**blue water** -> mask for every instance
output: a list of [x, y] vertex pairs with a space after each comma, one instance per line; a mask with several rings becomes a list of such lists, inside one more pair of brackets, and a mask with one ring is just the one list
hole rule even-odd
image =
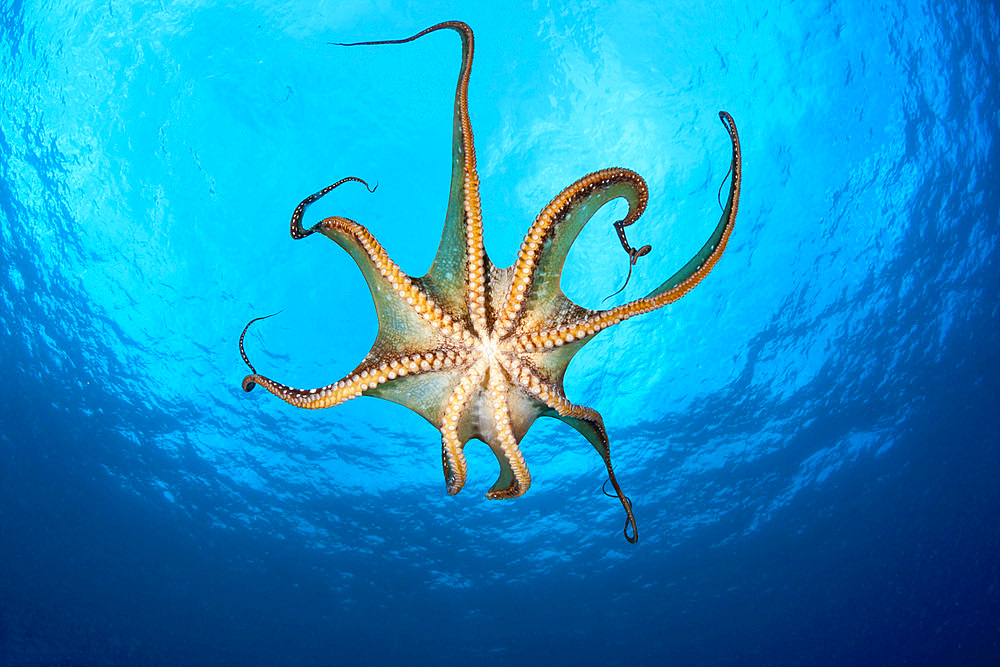
[[[705, 664], [986, 664], [1000, 656], [1000, 353], [998, 248], [1000, 17], [987, 2], [599, 3], [318, 2], [242, 3], [3, 2], [0, 16], [0, 664]], [[377, 327], [368, 291], [350, 257], [324, 238], [290, 239], [287, 218], [304, 196], [348, 174], [379, 183], [375, 195], [347, 185], [309, 210], [307, 224], [336, 213], [364, 223], [410, 275], [423, 275], [438, 245], [447, 198], [459, 38], [445, 31], [405, 45], [346, 49], [326, 42], [400, 38], [452, 17], [472, 24], [477, 43], [470, 98], [479, 159], [487, 250], [497, 265], [507, 266], [532, 218], [559, 190], [588, 172], [616, 164], [638, 170], [650, 184], [650, 205], [629, 239], [654, 246], [615, 303], [644, 295], [695, 254], [719, 218], [717, 192], [729, 163], [729, 142], [716, 111], [732, 113], [743, 141], [744, 191], [733, 239], [715, 271], [681, 302], [603, 333], [576, 357], [567, 380], [568, 397], [602, 411], [619, 480], [634, 502], [641, 542], [625, 543], [621, 506], [601, 493], [604, 466], [579, 434], [553, 420], [540, 420], [521, 443], [534, 483], [520, 500], [493, 503], [481, 497], [498, 473], [487, 447], [469, 444], [469, 483], [456, 498], [445, 494], [436, 429], [400, 406], [368, 398], [318, 412], [297, 410], [260, 391], [245, 395], [236, 338], [249, 318], [283, 310], [248, 333], [247, 350], [260, 372], [302, 388], [340, 378], [366, 354]], [[594, 308], [623, 281], [628, 265], [611, 228], [618, 205], [604, 209], [573, 247], [563, 285], [570, 297]]]

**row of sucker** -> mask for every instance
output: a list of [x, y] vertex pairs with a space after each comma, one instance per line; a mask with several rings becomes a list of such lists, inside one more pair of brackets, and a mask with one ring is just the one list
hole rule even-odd
[[560, 416], [583, 419], [590, 421], [600, 420], [599, 414], [591, 408], [574, 404], [565, 398], [562, 390], [551, 382], [538, 376], [529, 364], [523, 362], [512, 356], [504, 360], [513, 380], [534, 398], [557, 412]]
[[503, 455], [510, 466], [514, 477], [513, 483], [506, 488], [486, 493], [487, 499], [508, 499], [522, 496], [531, 485], [531, 477], [515, 436], [512, 430], [507, 395], [507, 382], [498, 363], [495, 361], [490, 363], [488, 386], [497, 440]]
[[373, 363], [370, 367], [356, 370], [350, 375], [336, 382], [322, 387], [306, 390], [289, 387], [259, 375], [249, 375], [244, 380], [244, 389], [249, 385], [259, 384], [271, 393], [294, 406], [307, 409], [319, 409], [331, 407], [360, 396], [366, 391], [377, 386], [398, 378], [430, 372], [452, 369], [462, 366], [466, 360], [462, 354], [451, 349], [406, 355], [392, 360]]
[[487, 360], [481, 357], [461, 378], [448, 400], [443, 411], [441, 425], [443, 462], [445, 469], [447, 490], [450, 495], [455, 495], [461, 490], [465, 483], [467, 475], [467, 465], [463, 450], [464, 443], [460, 438], [458, 431], [462, 416], [475, 394], [488, 366]]

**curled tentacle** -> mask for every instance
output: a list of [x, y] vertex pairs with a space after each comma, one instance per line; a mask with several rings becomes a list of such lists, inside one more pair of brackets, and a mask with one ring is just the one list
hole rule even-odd
[[327, 187], [318, 192], [311, 195], [300, 202], [294, 211], [291, 220], [291, 236], [296, 240], [304, 238], [313, 233], [314, 230], [303, 228], [302, 223], [303, 215], [307, 207], [327, 194], [334, 189], [346, 182], [351, 181], [355, 181], [363, 184], [370, 192], [374, 193], [377, 188], [377, 184], [373, 187], [369, 186], [366, 181], [356, 177], [346, 177]]
[[[602, 303], [622, 292], [629, 282], [633, 268], [638, 258], [647, 254], [651, 251], [651, 245], [646, 245], [638, 249], [633, 249], [626, 247], [626, 251], [629, 252], [630, 258], [628, 273], [623, 285], [615, 292], [602, 299]], [[624, 240], [624, 235], [622, 234], [623, 245], [627, 246], [627, 241]]]
[[[623, 504], [627, 515], [623, 531], [626, 540], [633, 544], [637, 542], [637, 532], [633, 514], [632, 513], [632, 502], [630, 497], [611, 494], [606, 491], [606, 484], [614, 479], [610, 476], [602, 485], [602, 491], [606, 496], [611, 498], [620, 497], [624, 497]], [[629, 536], [629, 529], [630, 525], [632, 529], [632, 537]], [[617, 484], [614, 484], [620, 495], [621, 493], [620, 489], [617, 489]]]
[[[270, 315], [258, 317], [250, 320], [245, 327], [239, 339], [239, 347], [240, 353], [244, 361], [250, 369], [253, 375], [256, 375], [256, 371], [246, 355], [244, 348], [244, 338], [247, 331], [254, 322], [272, 317], [283, 311], [279, 311]], [[247, 376], [242, 383], [243, 390], [249, 393], [257, 384], [249, 378], [253, 376]]]
[[628, 274], [624, 283], [619, 290], [605, 298], [606, 300], [616, 295], [625, 289], [631, 277], [632, 268], [635, 264], [638, 258], [647, 255], [651, 250], [651, 245], [645, 245], [637, 249], [633, 249], [628, 242], [624, 228], [634, 223], [639, 218], [630, 216], [619, 221], [614, 224], [615, 229], [623, 248], [629, 256], [630, 261]]
[[651, 250], [651, 245], [645, 245], [638, 249], [633, 249], [627, 240], [624, 228], [634, 223], [638, 218], [638, 216], [629, 216], [624, 219], [614, 223], [614, 227], [621, 243], [623, 248], [630, 257], [630, 262], [633, 266], [638, 258], [648, 254]]

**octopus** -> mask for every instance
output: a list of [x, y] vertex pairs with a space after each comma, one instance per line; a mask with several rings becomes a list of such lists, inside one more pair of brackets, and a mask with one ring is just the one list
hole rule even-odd
[[616, 166], [589, 173], [561, 191], [537, 216], [522, 241], [513, 266], [498, 268], [485, 252], [479, 180], [468, 99], [474, 44], [472, 28], [461, 22], [448, 20], [405, 39], [351, 43], [342, 46], [403, 44], [439, 30], [453, 30], [461, 36], [462, 59], [454, 102], [452, 169], [449, 199], [441, 241], [429, 271], [422, 277], [410, 277], [394, 262], [369, 230], [347, 217], [329, 217], [306, 229], [302, 218], [308, 206], [346, 182], [368, 183], [357, 177], [344, 178], [301, 201], [291, 217], [291, 237], [297, 241], [318, 232], [340, 245], [355, 260], [369, 287], [378, 319], [378, 332], [369, 353], [357, 367], [340, 380], [319, 388], [297, 389], [258, 374], [244, 352], [244, 338], [253, 318], [240, 336], [240, 353], [251, 372], [241, 383], [247, 393], [258, 385], [294, 407], [310, 409], [328, 408], [364, 395], [402, 404], [427, 420], [441, 433], [441, 464], [448, 494], [459, 494], [467, 479], [466, 444], [474, 438], [489, 446], [499, 463], [499, 477], [486, 494], [487, 499], [513, 499], [527, 492], [533, 481], [519, 444], [537, 417], [554, 417], [578, 431], [597, 451], [626, 516], [624, 535], [631, 544], [639, 540], [631, 500], [622, 492], [612, 464], [609, 438], [601, 415], [594, 409], [571, 402], [564, 393], [564, 377], [571, 359], [596, 335], [631, 317], [648, 313], [680, 299], [709, 274], [724, 252], [737, 216], [741, 179], [740, 143], [734, 121], [726, 111], [718, 113], [732, 142], [730, 187], [720, 220], [699, 252], [673, 275], [642, 298], [604, 310], [591, 310], [574, 303], [561, 291], [561, 275], [568, 252], [585, 225], [603, 205], [622, 197], [629, 211], [614, 227], [631, 265], [651, 250], [649, 245], [636, 249], [628, 243], [625, 228], [636, 222], [647, 207], [648, 189], [641, 175]]

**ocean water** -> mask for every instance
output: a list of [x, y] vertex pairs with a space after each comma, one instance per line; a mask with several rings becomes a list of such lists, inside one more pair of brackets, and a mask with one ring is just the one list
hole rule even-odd
[[[1000, 12], [986, 1], [431, 3], [385, 1], [236, 3], [2, 0], [0, 15], [0, 663], [13, 665], [660, 664], [996, 664], [1000, 651], [1000, 470], [998, 275]], [[745, 171], [740, 211], [729, 247], [712, 274], [685, 299], [598, 335], [571, 364], [566, 394], [604, 414], [619, 482], [633, 500], [641, 541], [623, 540], [621, 505], [601, 493], [604, 466], [586, 440], [553, 419], [537, 422], [521, 445], [534, 482], [525, 497], [501, 503], [482, 498], [498, 468], [485, 445], [469, 444], [469, 483], [458, 497], [445, 494], [436, 429], [401, 406], [365, 397], [322, 412], [298, 410], [263, 392], [243, 393], [238, 336], [248, 319], [281, 310], [247, 334], [247, 352], [261, 373], [297, 387], [323, 386], [355, 367], [373, 341], [377, 323], [366, 285], [347, 253], [320, 236], [293, 242], [287, 220], [301, 198], [347, 175], [379, 183], [375, 195], [348, 184], [309, 209], [307, 224], [337, 213], [365, 224], [406, 272], [422, 276], [437, 249], [448, 195], [453, 97], [461, 50], [456, 34], [443, 31], [401, 46], [339, 48], [328, 43], [401, 38], [448, 18], [468, 21], [477, 36], [470, 91], [489, 255], [506, 267], [535, 214], [565, 186], [599, 167], [628, 166], [648, 180], [651, 203], [629, 240], [653, 246], [613, 304], [644, 295], [692, 257], [718, 220], [717, 192], [729, 164], [729, 141], [716, 112], [731, 112], [741, 133]], [[624, 208], [612, 203], [586, 228], [569, 259], [562, 288], [579, 303], [595, 308], [622, 283], [628, 267], [610, 224]]]

